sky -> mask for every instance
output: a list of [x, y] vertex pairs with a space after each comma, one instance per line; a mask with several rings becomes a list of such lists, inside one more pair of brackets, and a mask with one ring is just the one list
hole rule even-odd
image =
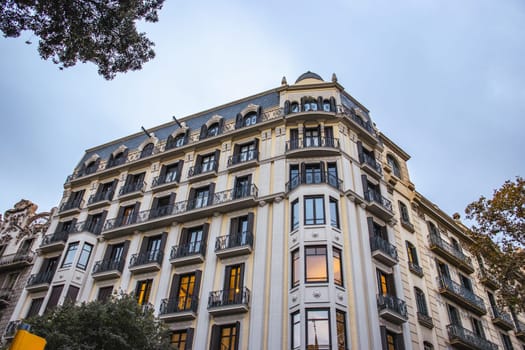
[[290, 84], [309, 69], [329, 81], [334, 71], [346, 91], [368, 108], [376, 127], [412, 156], [408, 163], [411, 179], [419, 191], [449, 214], [463, 213], [466, 205], [483, 195], [488, 196], [506, 180], [525, 175], [525, 3], [521, 0], [422, 0], [248, 1], [165, 1], [158, 23], [139, 24], [155, 44], [156, 58], [145, 64], [142, 70], [123, 74], [110, 81], [102, 79], [93, 64], [80, 64], [61, 71], [52, 62], [41, 60], [36, 49], [37, 38], [28, 33], [17, 39], [0, 38], [0, 186], [0, 214], [24, 197], [39, 205], [39, 211], [47, 211], [60, 203], [65, 179], [71, 173], [87, 149], [172, 120], [171, 115], [181, 117], [279, 86], [284, 75]]

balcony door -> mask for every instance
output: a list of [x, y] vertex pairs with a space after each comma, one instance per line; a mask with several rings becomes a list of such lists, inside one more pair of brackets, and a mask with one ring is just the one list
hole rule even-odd
[[316, 147], [320, 146], [320, 132], [319, 128], [308, 128], [304, 130], [304, 143], [305, 147]]
[[244, 269], [244, 264], [238, 264], [234, 265], [226, 266], [225, 275], [224, 287], [223, 296], [225, 305], [232, 304], [237, 304], [242, 302], [243, 287]]
[[234, 193], [234, 199], [247, 197], [250, 193], [251, 181], [251, 175], [247, 175], [249, 176], [245, 176], [236, 178], [235, 182]]
[[384, 272], [380, 270], [377, 270], [377, 275], [378, 291], [380, 295], [383, 295], [396, 296], [396, 294], [393, 276]]

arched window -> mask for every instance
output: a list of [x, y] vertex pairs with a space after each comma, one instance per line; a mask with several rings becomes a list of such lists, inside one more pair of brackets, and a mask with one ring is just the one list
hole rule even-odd
[[141, 153], [140, 158], [148, 157], [149, 156], [153, 153], [154, 145], [153, 143], [149, 143], [142, 149]]
[[424, 350], [434, 350], [434, 348], [433, 344], [427, 341], [425, 341], [423, 342], [424, 348]]
[[392, 168], [392, 171], [395, 176], [399, 178], [401, 178], [401, 173], [399, 165], [396, 159], [391, 155], [387, 155], [387, 161], [388, 165]]
[[424, 293], [420, 288], [414, 287], [415, 296], [417, 309], [418, 314], [424, 315], [425, 316], [429, 316]]
[[312, 98], [309, 98], [305, 100], [303, 108], [304, 111], [317, 111], [318, 107], [317, 102], [316, 100]]
[[97, 169], [97, 163], [96, 161], [92, 161], [85, 167], [84, 172], [84, 174], [89, 174], [94, 173]]
[[249, 112], [243, 119], [243, 126], [248, 126], [255, 125], [257, 121], [257, 113], [255, 112]]
[[207, 133], [207, 137], [211, 137], [216, 136], [219, 134], [219, 123], [214, 123], [208, 127]]
[[291, 113], [295, 113], [299, 112], [299, 104], [296, 102], [292, 102], [290, 108]]
[[322, 105], [323, 111], [328, 112], [330, 112], [330, 101], [325, 99], [323, 102], [323, 107]]

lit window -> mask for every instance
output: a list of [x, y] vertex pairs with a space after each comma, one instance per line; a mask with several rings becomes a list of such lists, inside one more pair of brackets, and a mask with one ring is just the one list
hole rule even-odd
[[135, 294], [137, 301], [138, 305], [146, 305], [149, 301], [153, 279], [148, 279], [148, 280], [138, 281], [137, 284]]
[[85, 270], [89, 261], [93, 246], [93, 245], [86, 243], [82, 246], [82, 250], [79, 259], [77, 263], [77, 268], [79, 268], [83, 270]]
[[299, 227], [299, 205], [298, 198], [291, 203], [291, 232]]
[[414, 245], [408, 241], [406, 241], [407, 252], [409, 263], [410, 264], [417, 266], [419, 266], [417, 253], [416, 249]]
[[333, 248], [333, 257], [334, 283], [337, 285], [343, 286], [342, 261], [341, 250], [337, 249], [338, 248]]
[[234, 324], [232, 325], [225, 325], [221, 326], [220, 331], [220, 350], [236, 350], [237, 348], [238, 327]]
[[316, 225], [325, 224], [324, 200], [324, 196], [316, 196], [314, 197], [307, 197], [304, 199], [305, 211], [305, 225]]
[[340, 227], [339, 221], [338, 206], [338, 201], [335, 199], [330, 197], [329, 202], [330, 212], [330, 216], [331, 226], [338, 228]]
[[300, 282], [299, 278], [300, 274], [299, 249], [295, 249], [297, 250], [293, 251], [291, 256], [292, 262], [292, 288], [298, 286]]
[[336, 311], [336, 315], [337, 345], [337, 349], [340, 350], [345, 350], [347, 349], [346, 342], [346, 317], [344, 312], [337, 310]]
[[391, 155], [387, 155], [387, 161], [388, 165], [392, 168], [392, 171], [395, 176], [399, 178], [401, 178], [401, 173], [399, 165], [396, 159]]
[[66, 254], [61, 267], [64, 268], [71, 267], [75, 258], [76, 253], [79, 245], [79, 242], [75, 242], [69, 244]]
[[195, 277], [196, 279], [195, 273], [190, 273], [192, 274], [182, 275], [180, 278], [178, 293], [177, 304], [177, 310], [180, 311], [191, 310], [194, 301]]
[[309, 283], [328, 282], [327, 263], [327, 251], [326, 247], [305, 247], [305, 260], [306, 282]]
[[187, 331], [185, 330], [177, 330], [172, 333], [171, 340], [171, 344], [173, 348], [180, 350], [184, 350], [186, 349], [187, 339]]
[[330, 323], [329, 310], [325, 309], [321, 309], [317, 310], [307, 309], [306, 312], [307, 323], [306, 338], [307, 343], [306, 346], [307, 349], [331, 349], [330, 334]]

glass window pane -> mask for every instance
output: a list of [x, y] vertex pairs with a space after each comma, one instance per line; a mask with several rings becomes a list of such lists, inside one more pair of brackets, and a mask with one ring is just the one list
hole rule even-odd
[[343, 285], [342, 268], [341, 250], [334, 248], [333, 251], [333, 261], [334, 279], [334, 283], [338, 285]]
[[62, 265], [63, 268], [67, 267], [71, 267], [74, 260], [79, 243], [77, 242], [69, 244], [67, 252], [63, 262]]
[[80, 257], [77, 263], [77, 268], [79, 268], [85, 270], [89, 261], [90, 255], [92, 251], [93, 246], [91, 244], [85, 243], [83, 246]]
[[328, 310], [307, 310], [307, 348], [321, 349], [322, 348], [330, 348], [330, 335], [329, 314]]
[[326, 248], [322, 247], [311, 247], [309, 248], [305, 248], [306, 262], [306, 282], [327, 282], [328, 279], [327, 274], [327, 265]]

